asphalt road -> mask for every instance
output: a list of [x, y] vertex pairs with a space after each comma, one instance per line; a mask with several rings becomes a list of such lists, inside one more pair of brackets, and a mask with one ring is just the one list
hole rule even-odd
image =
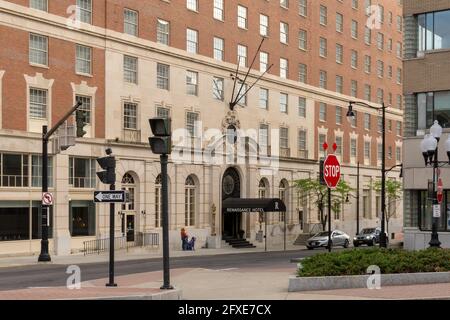
[[[180, 268], [199, 268], [216, 269], [239, 268], [273, 268], [295, 266], [290, 260], [294, 258], [299, 258], [325, 252], [325, 250], [296, 250], [298, 251], [243, 253], [218, 255], [184, 257], [170, 258], [170, 265], [171, 269]], [[46, 264], [44, 265], [37, 265], [7, 268], [0, 268], [0, 290], [7, 290], [22, 289], [32, 287], [46, 287], [65, 286], [68, 275], [66, 273], [67, 265]], [[115, 267], [115, 276], [163, 270], [162, 269], [162, 258], [155, 259], [123, 261], [116, 262]], [[80, 264], [82, 281], [86, 281], [108, 277], [108, 262], [100, 263]]]

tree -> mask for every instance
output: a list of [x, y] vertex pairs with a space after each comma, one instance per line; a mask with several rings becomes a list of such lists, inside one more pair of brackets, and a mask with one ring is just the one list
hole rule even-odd
[[[386, 204], [388, 210], [385, 210], [386, 228], [387, 234], [389, 234], [389, 223], [390, 219], [394, 216], [395, 211], [390, 209], [392, 209], [391, 205], [393, 202], [396, 206], [396, 202], [401, 199], [403, 188], [402, 184], [400, 181], [393, 179], [387, 179], [386, 182], [386, 189], [385, 187], [386, 195], [388, 200]], [[381, 188], [382, 186], [381, 181], [377, 180], [373, 185], [373, 189], [377, 192], [381, 192]]]
[[[320, 215], [320, 223], [322, 224], [323, 230], [325, 230], [328, 218], [328, 217], [324, 210], [328, 202], [328, 195], [327, 186], [320, 184], [318, 179], [310, 179], [302, 179], [294, 181], [294, 185], [303, 195], [307, 197], [309, 196], [311, 200], [318, 208]], [[346, 196], [353, 190], [344, 180], [340, 180], [336, 188], [337, 189], [332, 190], [331, 197], [332, 204], [331, 209], [334, 213], [340, 213], [342, 206], [345, 202]]]

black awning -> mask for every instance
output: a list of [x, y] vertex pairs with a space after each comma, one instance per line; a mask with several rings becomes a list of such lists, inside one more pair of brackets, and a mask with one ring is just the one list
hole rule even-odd
[[233, 198], [229, 198], [223, 201], [223, 210], [228, 213], [245, 212], [286, 212], [286, 207], [284, 203], [281, 199], [276, 198], [268, 199], [261, 199], [259, 198], [251, 199]]

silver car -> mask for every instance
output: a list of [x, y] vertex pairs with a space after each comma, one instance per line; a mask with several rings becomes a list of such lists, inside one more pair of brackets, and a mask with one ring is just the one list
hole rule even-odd
[[[315, 248], [324, 247], [328, 248], [328, 235], [329, 235], [328, 231], [317, 233], [317, 234], [310, 238], [306, 242], [306, 247], [310, 250]], [[338, 230], [333, 230], [331, 236], [332, 243], [331, 246], [342, 246], [346, 249], [349, 245], [350, 241], [350, 236], [342, 231]]]

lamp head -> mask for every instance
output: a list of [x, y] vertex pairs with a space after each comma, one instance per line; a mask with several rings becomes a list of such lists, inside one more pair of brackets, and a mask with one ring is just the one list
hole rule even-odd
[[113, 153], [111, 148], [107, 148], [105, 151], [105, 153], [109, 156]]
[[353, 110], [353, 105], [351, 101], [348, 107], [347, 116], [346, 114], [347, 120], [348, 120], [350, 124], [355, 120], [356, 116], [355, 112]]
[[443, 129], [442, 128], [437, 120], [435, 120], [433, 125], [432, 125], [430, 129], [430, 133], [438, 142], [440, 138], [441, 138]]

